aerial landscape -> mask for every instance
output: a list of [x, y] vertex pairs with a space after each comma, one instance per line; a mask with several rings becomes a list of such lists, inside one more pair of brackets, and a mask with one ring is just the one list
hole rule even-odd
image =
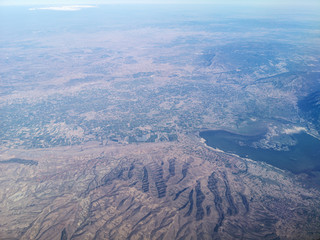
[[287, 2], [283, 1], [245, 1], [207, 1], [200, 3], [167, 2], [150, 4], [143, 3], [101, 4], [109, 1], [57, 4], [5, 4], [6, 0], [0, 6], [0, 239], [51, 239], [55, 240], [128, 239], [320, 239], [320, 3], [312, 0]]

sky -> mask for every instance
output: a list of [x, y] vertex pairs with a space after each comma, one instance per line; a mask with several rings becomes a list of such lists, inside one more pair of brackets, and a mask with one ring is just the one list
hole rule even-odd
[[86, 4], [91, 4], [89, 5], [96, 4], [222, 4], [220, 3], [227, 4], [250, 4], [259, 5], [263, 4], [268, 5], [286, 5], [290, 6], [295, 5], [315, 5], [320, 6], [320, 0], [90, 0], [54, 0], [56, 1], [50, 0], [0, 0], [0, 5], [43, 5], [41, 6], [50, 5], [66, 5], [73, 4], [71, 5]]

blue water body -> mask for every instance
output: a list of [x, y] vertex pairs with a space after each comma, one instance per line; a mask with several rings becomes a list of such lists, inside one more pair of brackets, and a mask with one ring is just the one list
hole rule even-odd
[[253, 147], [252, 143], [258, 141], [263, 138], [263, 135], [251, 136], [242, 135], [221, 130], [216, 130], [212, 131], [205, 131], [200, 133], [200, 136], [206, 140], [206, 144], [211, 147], [220, 149], [228, 153], [233, 153], [243, 157], [249, 158], [253, 160], [265, 162], [281, 169], [288, 170], [296, 174], [303, 173], [312, 174], [312, 172], [320, 172], [320, 140], [319, 140], [304, 132], [290, 135], [296, 143], [294, 146], [289, 146], [288, 151], [280, 151], [272, 149], [265, 149]]

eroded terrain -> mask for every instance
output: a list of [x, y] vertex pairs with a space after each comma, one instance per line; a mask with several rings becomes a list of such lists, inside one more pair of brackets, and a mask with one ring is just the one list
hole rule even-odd
[[[285, 172], [263, 164], [213, 151], [200, 144], [189, 144], [196, 140], [185, 137], [178, 143], [159, 143], [133, 144], [126, 146], [101, 146], [97, 144], [89, 144], [80, 151], [79, 147], [61, 147], [50, 151], [46, 150], [16, 151], [16, 156], [27, 156], [39, 162], [38, 166], [12, 165], [1, 166], [1, 185], [8, 188], [1, 188], [1, 224], [0, 230], [2, 239], [154, 239], [257, 239], [294, 238], [313, 239], [319, 234], [313, 231], [319, 227], [319, 203], [320, 195], [318, 191], [304, 188], [296, 178]], [[308, 221], [308, 225], [300, 224]]]

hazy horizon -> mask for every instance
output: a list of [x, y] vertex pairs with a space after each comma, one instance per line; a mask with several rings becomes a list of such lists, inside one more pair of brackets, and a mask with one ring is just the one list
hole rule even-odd
[[300, 1], [298, 0], [279, 0], [281, 1], [273, 0], [268, 1], [264, 0], [256, 1], [252, 0], [242, 1], [229, 0], [225, 1], [217, 0], [202, 0], [198, 1], [192, 0], [185, 1], [181, 0], [176, 0], [172, 1], [168, 0], [161, 1], [157, 0], [123, 0], [119, 1], [111, 0], [101, 0], [89, 1], [85, 0], [79, 1], [70, 0], [66, 1], [56, 1], [48, 0], [44, 1], [36, 0], [25, 1], [19, 0], [10, 1], [8, 0], [0, 1], [0, 5], [4, 6], [4, 5], [8, 6], [23, 5], [83, 5], [83, 4], [87, 5], [91, 5], [118, 4], [162, 4], [160, 5], [167, 4], [179, 4], [184, 5], [189, 4], [193, 4], [197, 5], [202, 4], [218, 4], [224, 5], [228, 4], [243, 5], [285, 5], [289, 7], [294, 5], [299, 6], [310, 6], [310, 5], [320, 7], [320, 2], [315, 0]]

